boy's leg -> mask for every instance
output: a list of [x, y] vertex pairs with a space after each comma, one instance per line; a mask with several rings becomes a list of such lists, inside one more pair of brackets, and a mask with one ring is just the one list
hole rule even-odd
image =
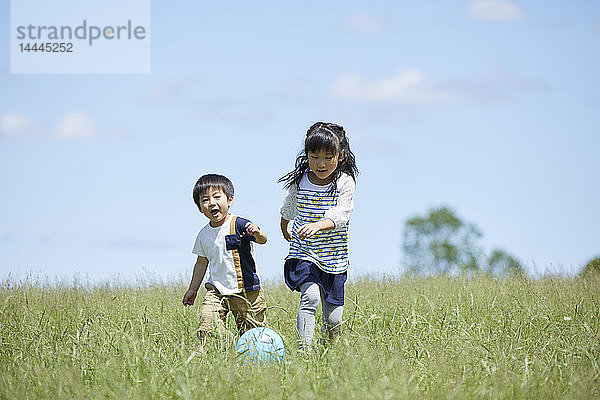
[[201, 318], [198, 329], [197, 334], [200, 340], [199, 351], [203, 351], [207, 338], [215, 331], [220, 332], [224, 331], [224, 324], [228, 310], [222, 296], [216, 289], [214, 286], [207, 283], [206, 285], [207, 291], [201, 309]]
[[257, 327], [265, 326], [265, 319], [266, 303], [263, 289], [261, 288], [258, 290], [246, 292], [231, 296], [229, 300], [231, 310], [235, 318], [238, 331], [240, 335], [248, 330]]
[[310, 282], [306, 282], [300, 285], [301, 293], [300, 304], [297, 317], [297, 329], [299, 348], [301, 351], [310, 352], [315, 325], [315, 317], [320, 298], [320, 288], [316, 283]]
[[334, 339], [338, 337], [339, 335], [342, 322], [343, 305], [335, 305], [330, 303], [323, 299], [322, 300], [323, 322], [322, 332], [324, 338]]

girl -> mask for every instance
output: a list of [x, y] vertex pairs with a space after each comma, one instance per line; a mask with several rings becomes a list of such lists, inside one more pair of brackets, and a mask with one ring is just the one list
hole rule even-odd
[[[353, 197], [358, 170], [343, 127], [331, 123], [317, 122], [307, 130], [304, 149], [297, 156], [294, 170], [279, 179], [289, 191], [281, 209], [281, 228], [284, 238], [290, 242], [289, 252], [284, 265], [285, 284], [292, 290], [301, 292], [300, 304], [297, 319], [299, 349], [310, 352], [315, 325], [316, 310], [320, 299], [322, 304], [323, 320], [323, 333], [331, 339], [339, 335], [344, 301], [344, 285], [347, 277], [348, 259], [348, 221], [354, 206]], [[293, 225], [288, 223], [293, 219]]]

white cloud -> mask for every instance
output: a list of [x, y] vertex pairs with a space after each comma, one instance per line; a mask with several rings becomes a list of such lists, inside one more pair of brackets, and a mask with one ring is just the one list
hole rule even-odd
[[387, 29], [389, 24], [383, 19], [377, 16], [372, 15], [368, 14], [356, 14], [347, 19], [344, 24], [345, 28], [355, 32], [364, 33], [368, 33], [379, 32]]
[[0, 115], [0, 138], [10, 138], [14, 139], [23, 138], [46, 138], [62, 140], [79, 140], [100, 137], [112, 137], [125, 136], [127, 132], [120, 130], [116, 130], [100, 133], [95, 120], [89, 113], [80, 111], [70, 111], [66, 113], [55, 127], [49, 127], [36, 121], [24, 113], [16, 112], [8, 112]]
[[473, 103], [493, 105], [510, 103], [522, 95], [546, 92], [551, 89], [545, 82], [517, 75], [502, 69], [494, 69], [480, 76], [433, 78], [427, 76], [422, 72], [416, 69], [402, 69], [393, 75], [376, 80], [370, 80], [356, 73], [345, 73], [338, 75], [329, 89], [329, 93], [333, 98], [358, 103], [360, 110], [353, 110], [359, 114], [364, 109], [370, 114], [378, 110], [386, 110], [390, 107], [397, 112], [410, 110], [410, 106], [454, 106], [466, 103]]
[[513, 21], [523, 19], [526, 13], [515, 3], [507, 0], [474, 0], [467, 6], [467, 15], [472, 19], [484, 21]]
[[10, 112], [11, 113], [6, 113], [0, 116], [0, 136], [13, 137], [19, 136], [24, 134], [28, 134], [32, 125], [31, 121], [28, 116], [22, 113]]
[[[245, 127], [256, 127], [264, 124], [272, 120], [271, 105], [264, 105], [265, 101], [260, 98], [250, 102], [246, 102], [231, 98], [211, 98], [210, 101], [203, 100], [203, 96], [199, 96], [198, 86], [202, 85], [203, 79], [197, 76], [192, 75], [179, 79], [162, 81], [152, 87], [139, 98], [144, 105], [160, 107], [176, 107], [187, 112], [191, 112], [198, 118], [202, 120], [223, 123], [231, 123], [241, 125]], [[282, 93], [280, 97], [286, 100], [290, 99], [291, 94]]]
[[480, 104], [504, 104], [512, 102], [520, 96], [528, 94], [544, 93], [552, 89], [545, 82], [538, 80], [520, 76], [505, 70], [496, 68], [478, 77], [470, 77], [467, 79], [460, 79], [450, 82], [449, 80], [446, 84], [461, 95], [462, 99]]
[[232, 101], [223, 100], [225, 101], [215, 101], [200, 107], [196, 111], [196, 116], [201, 119], [207, 121], [214, 121], [222, 123], [232, 123], [241, 125], [245, 127], [258, 127], [272, 120], [272, 114], [268, 109], [258, 104], [252, 105], [238, 104]]
[[421, 105], [444, 103], [452, 102], [457, 99], [457, 94], [445, 88], [428, 78], [421, 72], [415, 69], [404, 69], [389, 77], [378, 80], [369, 80], [357, 74], [351, 73], [340, 74], [335, 80], [330, 91], [331, 95], [338, 98], [349, 100], [369, 102], [391, 102]]
[[170, 83], [165, 82], [153, 88], [149, 92], [145, 93], [142, 99], [144, 103], [155, 105], [161, 105], [171, 103], [179, 97], [181, 88], [180, 86]]
[[178, 104], [182, 101], [189, 103], [191, 97], [195, 91], [195, 88], [199, 82], [198, 77], [190, 76], [178, 80], [164, 81], [156, 85], [143, 95], [141, 99], [144, 104], [158, 106]]
[[63, 139], [72, 139], [91, 138], [97, 136], [97, 131], [95, 122], [89, 114], [82, 112], [68, 112], [65, 116], [55, 131], [53, 136]]

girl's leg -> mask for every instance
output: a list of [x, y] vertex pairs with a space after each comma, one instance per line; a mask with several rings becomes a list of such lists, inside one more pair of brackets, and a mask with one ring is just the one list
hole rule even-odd
[[297, 319], [297, 326], [299, 349], [309, 353], [311, 350], [311, 344], [314, 332], [315, 324], [315, 317], [320, 298], [320, 288], [316, 283], [310, 282], [306, 282], [300, 285], [301, 294], [300, 304]]
[[323, 299], [322, 301], [323, 319], [323, 323], [322, 332], [324, 338], [334, 339], [338, 337], [342, 323], [343, 305], [335, 305], [330, 303]]

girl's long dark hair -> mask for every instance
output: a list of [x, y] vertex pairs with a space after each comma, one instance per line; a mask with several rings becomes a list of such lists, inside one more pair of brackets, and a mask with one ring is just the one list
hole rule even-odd
[[347, 136], [342, 126], [336, 124], [323, 122], [317, 122], [308, 129], [305, 140], [304, 149], [297, 156], [294, 170], [279, 178], [278, 183], [283, 182], [288, 189], [294, 185], [298, 186], [305, 172], [309, 170], [308, 155], [309, 152], [317, 152], [323, 150], [337, 154], [343, 153], [340, 157], [337, 168], [334, 170], [331, 189], [334, 192], [337, 188], [337, 181], [343, 171], [349, 175], [356, 181], [356, 176], [359, 172], [355, 161], [355, 157], [350, 148]]

